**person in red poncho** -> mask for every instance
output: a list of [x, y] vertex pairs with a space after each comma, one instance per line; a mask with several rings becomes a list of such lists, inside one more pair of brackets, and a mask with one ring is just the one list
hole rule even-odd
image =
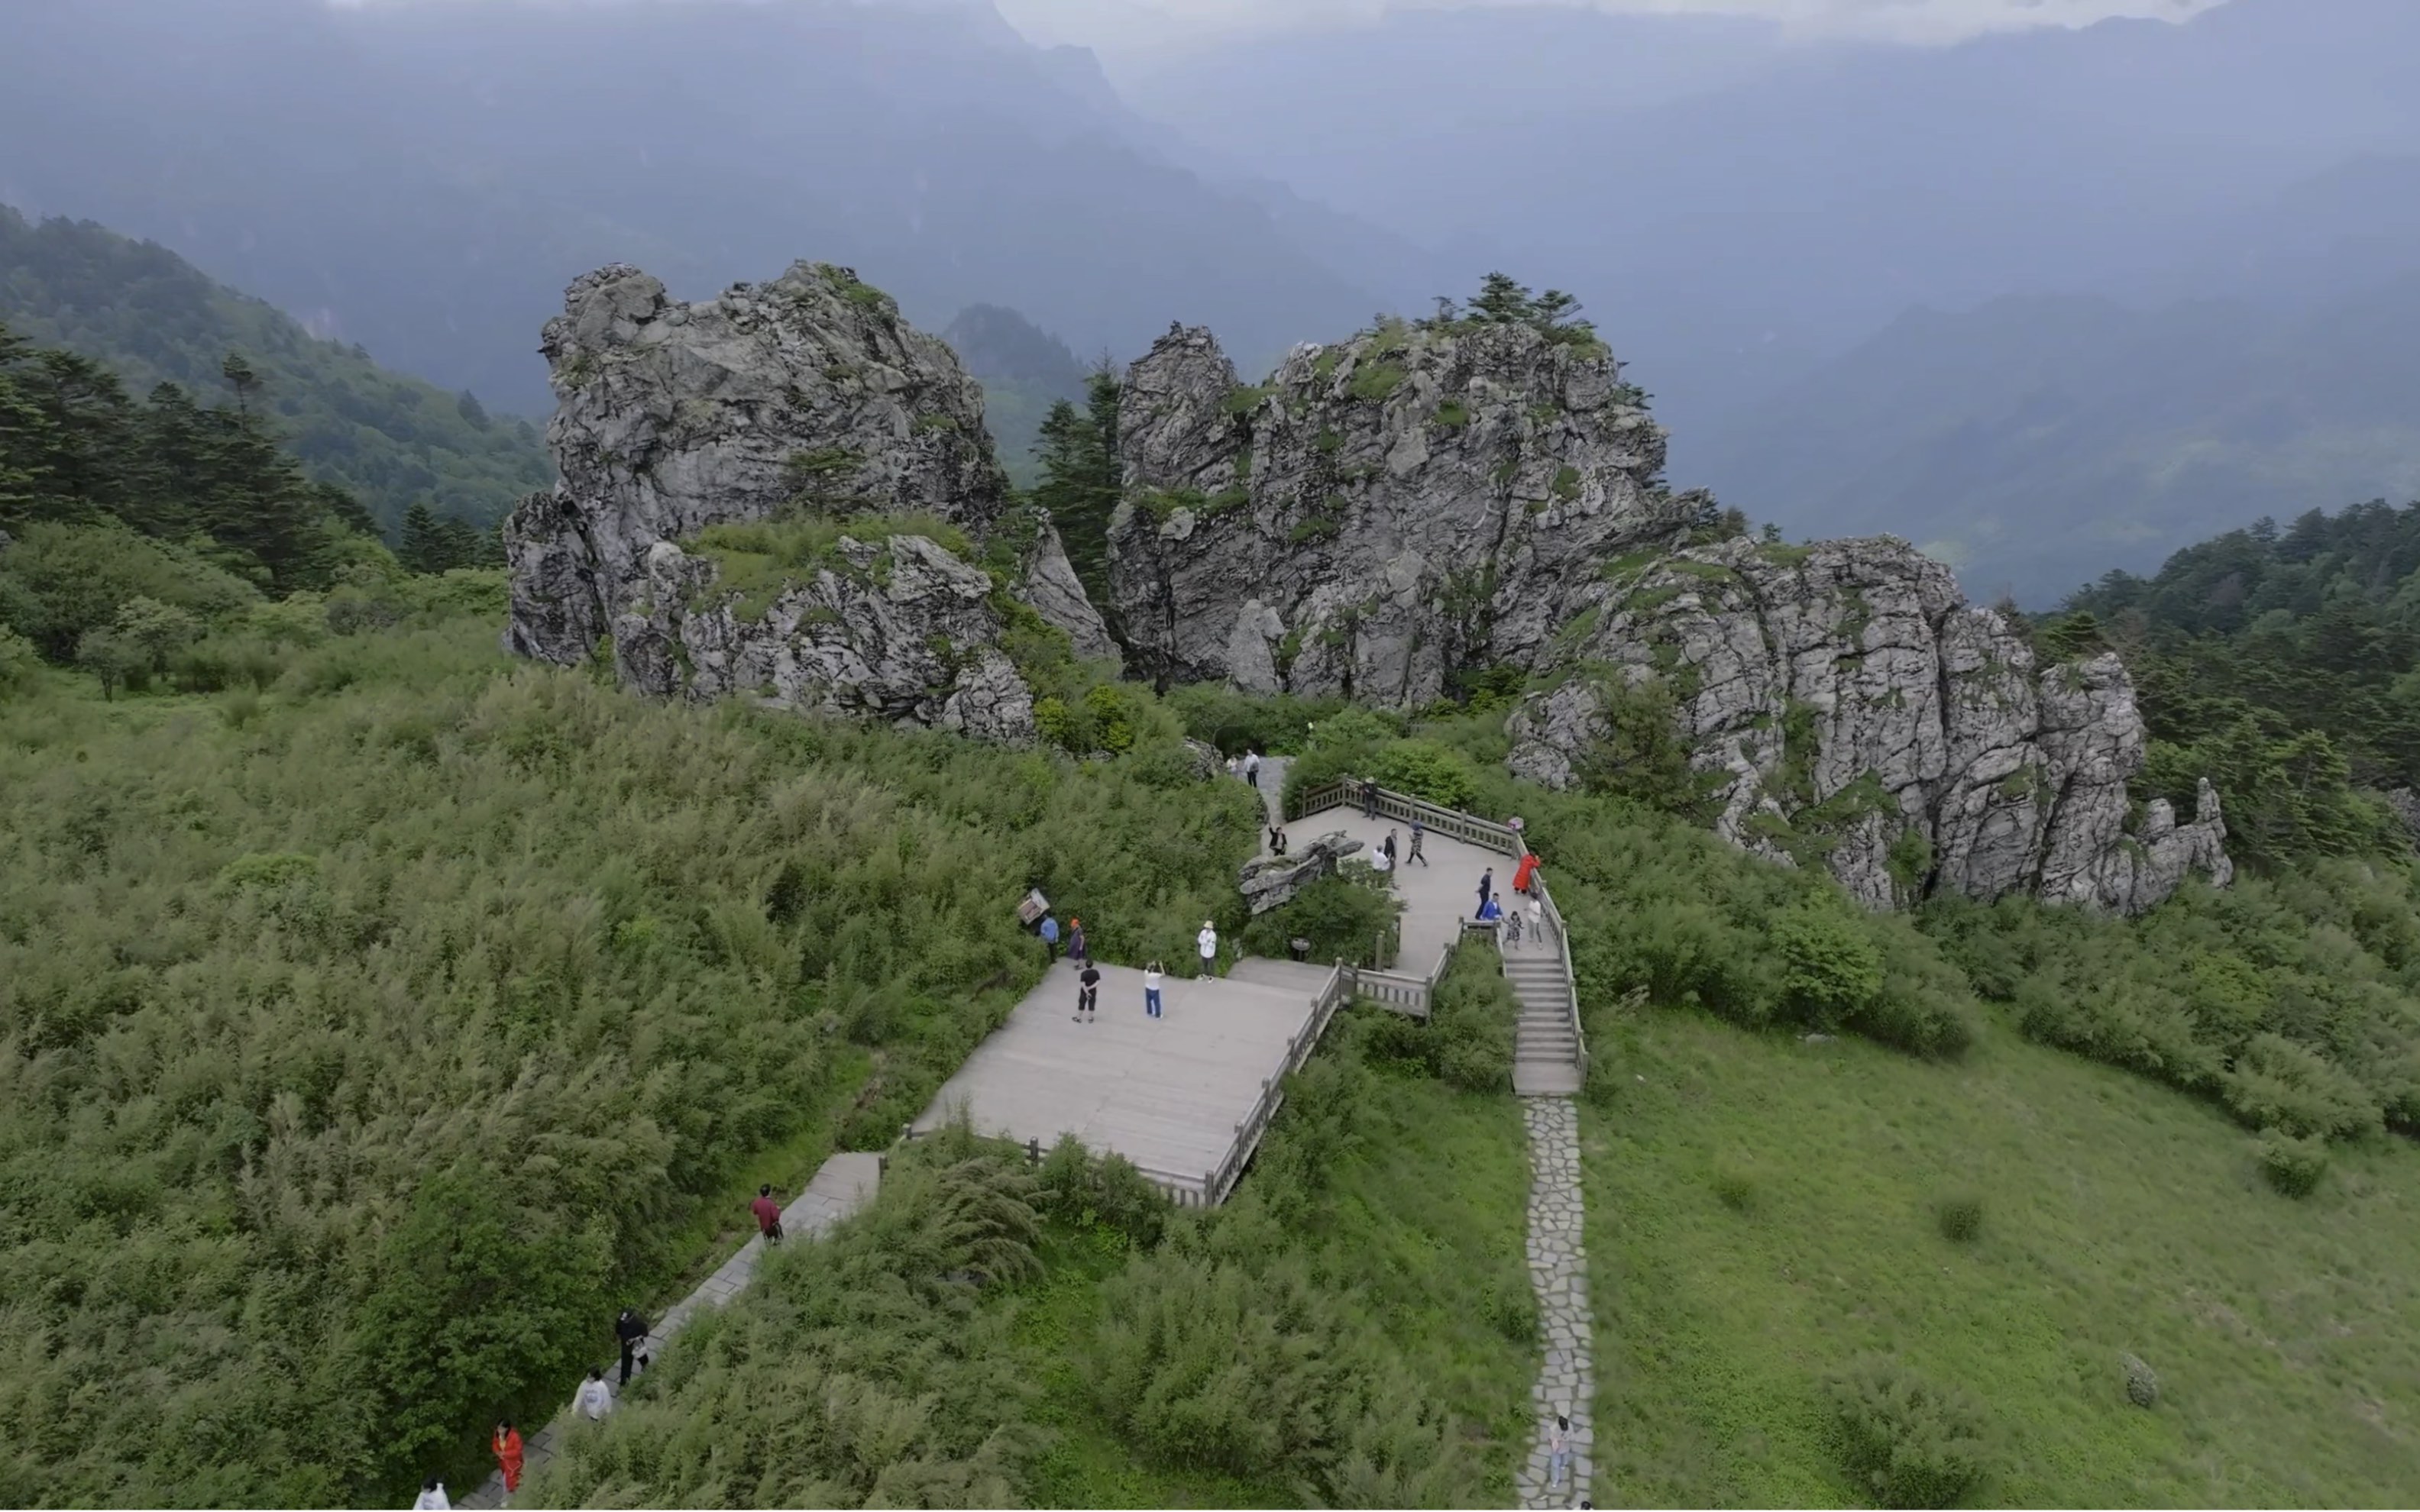
[[508, 1496], [517, 1491], [524, 1465], [524, 1444], [521, 1437], [510, 1422], [505, 1420], [497, 1426], [491, 1440], [491, 1450], [499, 1465], [505, 1491]]
[[1525, 854], [1518, 863], [1512, 881], [1512, 888], [1516, 893], [1528, 894], [1532, 892], [1539, 865], [1538, 858], [1534, 854]]

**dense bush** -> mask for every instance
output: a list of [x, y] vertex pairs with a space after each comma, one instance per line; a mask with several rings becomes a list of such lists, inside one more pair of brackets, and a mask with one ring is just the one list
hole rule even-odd
[[2305, 1197], [2315, 1191], [2328, 1169], [2329, 1156], [2325, 1140], [2313, 1136], [2295, 1136], [2272, 1131], [2263, 1134], [2256, 1144], [2256, 1154], [2265, 1178], [2278, 1192], [2292, 1197]]
[[1292, 695], [1259, 697], [1240, 693], [1223, 684], [1198, 684], [1173, 689], [1167, 697], [1167, 706], [1181, 719], [1187, 734], [1213, 746], [1226, 756], [1255, 749], [1264, 754], [1293, 755], [1303, 748], [1314, 725], [1333, 717], [1346, 707], [1341, 700], [1299, 698]]
[[2410, 861], [2313, 860], [2288, 876], [2242, 878], [2225, 892], [2193, 885], [2143, 919], [2129, 922], [2011, 899], [1989, 908], [1937, 901], [1925, 910], [1924, 926], [1985, 995], [2011, 1002], [2030, 1035], [2216, 1099], [2248, 1127], [2341, 1138], [2383, 1125], [2420, 1131], [2420, 882]]
[[1084, 764], [925, 734], [645, 703], [572, 671], [504, 665], [492, 621], [422, 606], [490, 596], [493, 574], [395, 588], [393, 631], [336, 636], [266, 615], [240, 633], [282, 661], [276, 680], [206, 702], [97, 702], [54, 685], [9, 706], [0, 782], [0, 1288], [23, 1359], [0, 1379], [0, 1484], [23, 1500], [333, 1504], [400, 1495], [503, 1413], [542, 1421], [624, 1300], [648, 1295], [691, 1261], [701, 1207], [741, 1209], [726, 1186], [752, 1153], [828, 1130], [862, 1148], [889, 1143], [1041, 969], [1012, 905], [1032, 886], [1079, 915], [1105, 958], [1179, 957], [1204, 916], [1235, 923], [1234, 871], [1254, 838], [1254, 803], [1239, 783], [1156, 784], [1143, 757]]
[[1970, 1243], [1979, 1238], [1983, 1227], [1984, 1209], [1982, 1198], [1974, 1193], [1959, 1193], [1943, 1198], [1935, 1205], [1936, 1225], [1944, 1238], [1958, 1243]]
[[1965, 1392], [1935, 1386], [1888, 1356], [1870, 1356], [1854, 1363], [1827, 1382], [1845, 1464], [1863, 1493], [1890, 1507], [1948, 1507], [1981, 1484], [1989, 1471], [1991, 1458], [1982, 1406]]
[[1476, 802], [1479, 789], [1478, 774], [1467, 758], [1450, 747], [1431, 740], [1410, 739], [1389, 743], [1377, 754], [1370, 772], [1383, 786], [1450, 809], [1466, 810]]
[[1437, 1078], [1462, 1090], [1498, 1093], [1511, 1086], [1519, 1005], [1493, 947], [1473, 943], [1459, 948], [1434, 995], [1431, 1018], [1424, 1023], [1385, 1011], [1372, 1010], [1367, 1048], [1371, 1057], [1399, 1070]]
[[938, 1139], [893, 1159], [876, 1203], [821, 1245], [779, 1247], [767, 1256], [743, 1304], [705, 1310], [602, 1426], [570, 1432], [556, 1458], [524, 1482], [523, 1505], [844, 1506], [878, 1505], [998, 1506], [1016, 1504], [1011, 1476], [1033, 1398], [1001, 1314], [983, 1305], [987, 1293], [1034, 1271], [1039, 1193], [1019, 1164]]
[[1249, 919], [1239, 938], [1244, 951], [1274, 959], [1288, 959], [1293, 939], [1309, 941], [1308, 960], [1317, 964], [1341, 960], [1358, 965], [1391, 965], [1398, 949], [1402, 899], [1366, 865], [1350, 865], [1302, 888], [1285, 903]]

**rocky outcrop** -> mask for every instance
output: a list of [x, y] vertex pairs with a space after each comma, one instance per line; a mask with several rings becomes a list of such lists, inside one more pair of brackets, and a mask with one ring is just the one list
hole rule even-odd
[[1511, 722], [1513, 771], [1552, 786], [1570, 786], [1594, 760], [1653, 765], [1663, 722], [1701, 778], [1717, 829], [1734, 842], [1780, 861], [1826, 865], [1858, 898], [1878, 908], [1943, 891], [1986, 900], [2019, 891], [2131, 914], [2165, 899], [2188, 873], [2230, 879], [2217, 795], [2204, 783], [2193, 823], [2180, 824], [2166, 801], [2134, 804], [2127, 784], [2144, 762], [2146, 735], [2122, 663], [2112, 654], [2046, 667], [1998, 613], [1966, 606], [1948, 570], [1895, 539], [1838, 541], [1801, 548], [1734, 539], [1717, 545], [1617, 560], [1602, 573], [1559, 637], [1560, 682], [1525, 702]]
[[1263, 386], [1247, 388], [1207, 331], [1176, 327], [1127, 372], [1118, 416], [1126, 492], [1109, 529], [1110, 590], [1130, 655], [1140, 668], [1166, 680], [1225, 680], [1249, 690], [1336, 694], [1392, 706], [1421, 706], [1481, 669], [1535, 665], [1602, 561], [1637, 540], [1663, 534], [1697, 506], [1660, 486], [1666, 439], [1604, 347], [1583, 332], [1552, 332], [1528, 323], [1390, 322], [1337, 346], [1298, 347]]
[[1026, 608], [1066, 632], [1081, 656], [1116, 656], [1048, 521], [1015, 508], [984, 425], [981, 391], [943, 344], [902, 322], [892, 301], [845, 269], [801, 262], [775, 280], [693, 304], [669, 300], [660, 282], [631, 267], [613, 266], [577, 279], [542, 339], [559, 405], [548, 436], [562, 479], [553, 492], [524, 501], [506, 525], [511, 587], [508, 649], [562, 664], [584, 660], [609, 641], [624, 680], [652, 692], [698, 698], [751, 693], [788, 706], [863, 713], [1015, 740], [1032, 733], [1032, 692], [1001, 649], [1008, 621]]
[[1310, 840], [1283, 856], [1264, 856], [1246, 864], [1239, 876], [1239, 887], [1255, 917], [1291, 901], [1302, 888], [1322, 878], [1336, 873], [1341, 860], [1365, 848], [1363, 842], [1339, 830]]

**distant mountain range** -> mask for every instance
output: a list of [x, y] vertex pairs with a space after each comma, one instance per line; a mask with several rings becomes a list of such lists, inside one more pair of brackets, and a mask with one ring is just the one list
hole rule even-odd
[[863, 6], [842, 0], [600, 5], [424, 3], [334, 9], [317, 0], [80, 0], [8, 8], [0, 17], [0, 195], [38, 212], [85, 216], [175, 247], [203, 267], [407, 369], [525, 414], [550, 408], [535, 336], [572, 276], [611, 260], [640, 263], [689, 296], [773, 275], [801, 255], [856, 267], [931, 328], [971, 302], [1011, 305], [1087, 350], [1135, 355], [1174, 318], [1216, 325], [1234, 349], [1265, 361], [1305, 335], [1346, 330], [1400, 295], [1326, 260], [1341, 230], [1365, 253], [1386, 236], [1294, 205], [1270, 185], [1219, 188], [1158, 151], [1083, 52], [1031, 48], [985, 5]]
[[1803, 536], [1898, 532], [1960, 568], [1970, 592], [2041, 608], [2114, 567], [2145, 573], [2221, 521], [2242, 523], [2381, 498], [2420, 501], [2420, 270], [2305, 308], [2280, 311], [2238, 301], [2196, 301], [2147, 311], [2084, 295], [2006, 298], [1962, 315], [1915, 311], [1841, 358], [1699, 438], [1694, 450], [1719, 496]]

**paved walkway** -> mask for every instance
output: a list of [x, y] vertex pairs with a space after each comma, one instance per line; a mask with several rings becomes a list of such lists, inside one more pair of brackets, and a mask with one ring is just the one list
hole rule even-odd
[[[1523, 1507], [1575, 1507], [1590, 1496], [1593, 1457], [1592, 1426], [1593, 1391], [1592, 1326], [1583, 1234], [1577, 1107], [1568, 1097], [1531, 1097], [1523, 1102], [1530, 1141], [1532, 1180], [1528, 1207], [1528, 1263], [1540, 1305], [1545, 1355], [1532, 1398], [1539, 1424], [1532, 1452], [1516, 1473], [1516, 1488]], [[1548, 1435], [1559, 1413], [1570, 1416], [1570, 1464], [1560, 1487], [1548, 1488]]]
[[[921, 1134], [947, 1124], [963, 1107], [976, 1133], [1049, 1147], [1070, 1133], [1093, 1151], [1120, 1153], [1166, 1187], [1194, 1195], [1224, 1162], [1267, 1083], [1281, 1078], [1291, 1046], [1310, 1027], [1316, 993], [1329, 972], [1304, 968], [1309, 986], [1268, 981], [1257, 971], [1214, 980], [1168, 975], [1163, 986], [1163, 1017], [1145, 1016], [1140, 970], [1102, 963], [1096, 1019], [1074, 1023], [1078, 966], [1063, 958], [946, 1083], [910, 1129]], [[1176, 962], [1178, 971], [1195, 970], [1196, 962]]]
[[[880, 1156], [870, 1153], [837, 1153], [825, 1162], [803, 1193], [783, 1211], [786, 1243], [811, 1241], [856, 1211], [876, 1192], [880, 1174]], [[661, 1350], [704, 1306], [721, 1306], [752, 1282], [767, 1244], [761, 1236], [753, 1237], [689, 1296], [659, 1319], [639, 1352], [653, 1355]], [[533, 1473], [551, 1461], [575, 1419], [567, 1408], [544, 1428], [525, 1436], [525, 1473]], [[491, 1473], [481, 1487], [455, 1504], [463, 1508], [495, 1508], [506, 1504], [501, 1473]], [[618, 1360], [606, 1372], [610, 1382], [618, 1373]]]

